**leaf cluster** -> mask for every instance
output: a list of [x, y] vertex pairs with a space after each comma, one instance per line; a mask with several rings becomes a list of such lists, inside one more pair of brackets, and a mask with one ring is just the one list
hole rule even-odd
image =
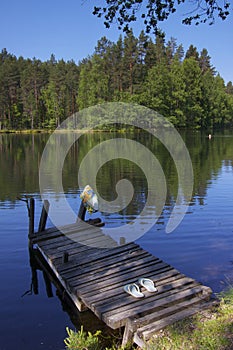
[[94, 334], [90, 333], [92, 332], [87, 332], [87, 333], [83, 330], [83, 326], [81, 326], [81, 329], [77, 332], [74, 331], [66, 327], [66, 329], [68, 336], [64, 341], [65, 344], [67, 349], [78, 350], [84, 349], [93, 350], [101, 350], [99, 339], [99, 335], [101, 334], [101, 331], [98, 331]]
[[[140, 0], [123, 0], [119, 1], [115, 0], [105, 0], [105, 4], [103, 7], [94, 5], [93, 14], [100, 18], [104, 18], [104, 23], [107, 28], [110, 28], [111, 24], [117, 23], [119, 29], [128, 32], [132, 23], [141, 19], [144, 25], [146, 33], [152, 32], [157, 33], [158, 29], [158, 23], [167, 19], [170, 15], [174, 13], [181, 4], [187, 3], [187, 0]], [[197, 24], [209, 22], [209, 24], [213, 24], [216, 16], [224, 20], [226, 19], [229, 13], [230, 2], [224, 0], [220, 1], [212, 0], [195, 0], [189, 3], [191, 7], [190, 11], [181, 22], [184, 24], [189, 25], [193, 23]]]

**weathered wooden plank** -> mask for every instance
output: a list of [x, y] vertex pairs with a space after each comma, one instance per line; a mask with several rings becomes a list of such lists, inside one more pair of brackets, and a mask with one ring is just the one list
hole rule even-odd
[[[82, 298], [85, 302], [85, 298], [88, 298], [88, 303], [90, 304], [94, 304], [95, 306], [96, 307], [113, 300], [114, 297], [119, 298], [117, 299], [124, 298], [125, 298], [125, 292], [123, 288], [125, 284], [126, 283], [121, 283], [114, 288], [114, 290], [108, 286], [105, 288], [100, 289], [98, 293], [91, 291], [88, 293], [82, 293]], [[169, 273], [167, 273], [167, 278], [162, 280], [164, 281], [163, 282], [159, 280], [155, 274], [147, 276], [151, 279], [156, 279], [156, 284], [157, 288], [160, 288], [163, 284], [167, 284], [173, 282], [178, 279], [185, 277], [185, 276], [180, 274], [178, 275], [174, 275], [173, 271], [169, 271]], [[136, 279], [131, 279], [126, 282], [129, 283], [134, 283]], [[142, 292], [145, 293], [145, 289], [144, 291], [142, 287]], [[150, 295], [149, 293], [146, 294]]]
[[57, 251], [57, 250], [61, 250], [64, 246], [72, 246], [75, 244], [76, 248], [77, 247], [81, 246], [81, 244], [77, 242], [75, 242], [66, 237], [62, 236], [59, 237], [63, 239], [61, 239], [54, 241], [54, 243], [49, 242], [51, 241], [44, 241], [36, 243], [43, 249], [46, 250], [47, 254], [53, 253]]
[[[113, 298], [115, 294], [115, 290], [119, 287], [119, 282], [123, 289], [123, 285], [129, 283], [133, 282], [133, 279], [127, 278], [127, 275], [125, 275], [125, 279], [122, 284], [122, 281], [118, 281], [110, 282], [107, 279], [102, 285], [98, 286], [90, 286], [92, 285], [86, 286], [84, 285], [80, 287], [77, 293], [77, 295], [79, 295], [81, 299], [87, 302], [90, 307], [95, 307], [95, 301], [93, 300], [89, 300], [90, 296], [90, 295], [94, 295], [94, 293], [98, 294], [99, 293], [106, 288], [111, 288], [112, 291], [109, 292], [110, 297], [108, 298]], [[97, 305], [96, 305], [96, 309], [99, 306]], [[98, 300], [97, 299], [96, 303], [97, 304]], [[116, 296], [119, 297], [119, 295]], [[106, 290], [109, 291], [108, 289]]]
[[[82, 261], [79, 256], [76, 262], [80, 261], [80, 265], [78, 263], [74, 269], [73, 267], [69, 269], [63, 270], [63, 275], [68, 279], [80, 278], [80, 273], [81, 272], [77, 271], [77, 267], [82, 269], [82, 275], [85, 274], [95, 274], [99, 271], [104, 272], [104, 270], [109, 271], [109, 265], [111, 265], [115, 267], [124, 264], [128, 259], [129, 261], [134, 258], [140, 257], [136, 250], [134, 255], [130, 254], [130, 256], [127, 256], [127, 254], [123, 253], [119, 256], [122, 258], [122, 261], [117, 260], [117, 258], [114, 259], [115, 261], [113, 265], [110, 258], [94, 260], [96, 261], [92, 262], [91, 260], [84, 263]], [[141, 256], [146, 254], [141, 252]], [[84, 252], [80, 253], [84, 255]], [[74, 258], [77, 255], [73, 255]]]
[[[95, 289], [87, 289], [86, 291], [82, 290], [82, 295], [83, 297], [87, 297], [90, 303], [94, 302], [94, 301], [98, 302], [98, 300], [102, 301], [110, 297], [111, 299], [113, 292], [113, 286], [106, 283], [103, 287]], [[167, 270], [169, 271], [164, 272], [160, 272], [156, 271], [149, 274], [147, 274], [147, 277], [153, 280], [156, 280], [156, 286], [158, 287], [164, 283], [168, 283], [173, 281], [177, 279], [178, 278], [185, 277], [185, 275], [179, 274], [176, 270], [172, 269]], [[134, 283], [138, 281], [134, 278], [130, 278], [119, 283], [114, 287], [114, 291], [118, 296], [121, 292], [122, 293], [124, 285], [127, 283]]]
[[[166, 317], [167, 317], [169, 321], [169, 316], [176, 314], [188, 308], [198, 305], [204, 305], [203, 300], [198, 297], [194, 296], [194, 297], [187, 300], [172, 304], [171, 306], [165, 307], [159, 310], [156, 310], [156, 312], [150, 313], [145, 316], [141, 317], [138, 314], [136, 317], [127, 319], [126, 325], [122, 342], [122, 345], [126, 345], [129, 341], [132, 342], [133, 337], [137, 345], [143, 347], [146, 345], [143, 339], [144, 326], [150, 326], [153, 322], [159, 322]], [[152, 329], [153, 335], [156, 331], [152, 325]], [[211, 300], [211, 306], [214, 304]], [[147, 327], [145, 327], [147, 331]]]
[[[91, 249], [93, 252], [94, 248], [90, 247], [88, 247], [85, 245], [69, 240], [66, 241], [62, 242], [64, 243], [59, 242], [56, 244], [55, 244], [54, 248], [46, 247], [45, 245], [45, 247], [40, 244], [38, 244], [46, 253], [48, 255], [53, 256], [53, 259], [56, 259], [56, 257], [59, 257], [62, 252], [66, 250], [69, 250], [70, 254], [77, 253], [80, 251], [87, 251], [87, 252]], [[96, 251], [98, 250], [100, 249], [96, 249]]]
[[[116, 300], [112, 300], [109, 304], [105, 303], [99, 308], [102, 313], [109, 312], [116, 309], [123, 311], [131, 308], [135, 306], [144, 305], [144, 303], [148, 301], [148, 298], [158, 300], [162, 298], [166, 295], [166, 297], [171, 294], [178, 292], [182, 289], [186, 289], [193, 286], [197, 286], [197, 282], [187, 277], [179, 278], [167, 284], [160, 285], [157, 293], [151, 293], [144, 291], [146, 298], [139, 300], [125, 293], [124, 292], [124, 297], [120, 298]], [[95, 306], [95, 304], [92, 305]]]
[[[109, 241], [116, 246], [117, 244], [112, 238], [106, 235], [100, 230], [98, 229], [99, 230], [94, 230], [86, 232], [87, 233], [77, 234], [76, 232], [68, 235], [68, 238], [71, 239], [76, 242], [87, 245], [90, 244], [88, 243], [92, 244], [92, 241], [97, 242], [102, 239], [102, 240], [104, 239]], [[98, 245], [97, 248], [99, 248]]]
[[42, 234], [44, 235], [37, 234], [35, 238], [32, 241], [33, 243], [44, 242], [45, 240], [46, 244], [52, 244], [57, 241], [60, 240], [68, 238], [73, 240], [77, 242], [83, 238], [81, 237], [85, 237], [89, 235], [96, 236], [105, 236], [99, 227], [91, 226], [88, 229], [84, 230], [84, 228], [78, 226], [78, 225], [74, 227], [69, 228], [71, 229], [61, 230], [63, 231], [57, 230], [57, 231], [47, 235]]
[[97, 248], [90, 247], [83, 245], [85, 246], [81, 246], [74, 249], [69, 249], [69, 246], [67, 249], [67, 246], [64, 246], [64, 249], [59, 250], [56, 255], [55, 253], [52, 254], [50, 253], [49, 255], [55, 266], [59, 269], [60, 267], [62, 268], [65, 266], [61, 265], [61, 256], [63, 255], [64, 251], [69, 251], [69, 254], [71, 258], [70, 265], [70, 267], [66, 266], [65, 267], [70, 270], [73, 268], [74, 269], [78, 267], [76, 266], [82, 264], [82, 255], [89, 256], [97, 251]]
[[170, 306], [164, 307], [160, 310], [156, 310], [156, 312], [149, 313], [145, 316], [141, 317], [136, 316], [136, 317], [131, 319], [131, 328], [135, 331], [140, 328], [143, 333], [144, 326], [146, 330], [148, 328], [145, 326], [151, 325], [153, 321], [154, 322], [160, 321], [162, 319], [171, 315], [173, 315], [188, 308], [198, 304], [203, 304], [203, 299], [200, 297], [195, 296], [192, 298], [190, 298], [186, 300], [179, 302], [179, 299], [177, 302]]
[[[92, 281], [92, 285], [94, 283], [100, 283], [105, 280], [108, 279], [111, 284], [116, 277], [118, 279], [121, 274], [125, 276], [127, 274], [131, 274], [131, 277], [134, 272], [140, 268], [140, 266], [137, 257], [131, 259], [128, 263], [114, 267], [110, 268], [106, 267], [105, 269], [98, 271], [97, 269], [84, 274], [81, 272], [79, 275], [78, 283], [79, 285], [89, 283], [89, 281]], [[149, 256], [143, 256], [146, 264], [147, 262], [150, 266], [155, 264], [157, 262], [154, 260], [148, 255]], [[71, 277], [67, 279], [71, 285], [75, 286], [76, 284], [77, 278], [76, 276], [72, 277], [71, 275]]]
[[75, 240], [85, 245], [97, 248], [110, 248], [118, 246], [118, 243], [115, 241], [109, 236], [103, 235], [104, 234], [100, 232], [99, 234], [94, 237], [93, 235], [88, 237], [84, 237], [80, 238], [74, 235], [73, 236], [71, 239]]
[[[39, 232], [35, 232], [35, 235], [29, 235], [29, 239], [31, 239], [33, 243], [36, 243], [36, 241], [44, 238], [46, 239], [50, 239], [54, 238], [58, 235], [62, 235], [63, 234], [62, 231], [64, 230], [68, 230], [75, 226], [76, 228], [77, 226], [76, 222], [75, 224], [73, 224], [57, 227], [53, 227], [43, 230], [45, 231]], [[83, 231], [83, 229], [80, 225], [80, 229], [82, 229]]]
[[144, 339], [144, 340], [148, 340], [155, 332], [173, 323], [186, 318], [192, 316], [206, 308], [212, 307], [213, 303], [212, 301], [208, 302], [200, 302], [190, 307], [170, 315], [159, 320], [151, 323], [150, 324], [140, 328], [137, 331], [138, 336]]
[[[123, 283], [126, 284], [133, 279], [136, 280], [139, 275], [141, 276], [145, 271], [142, 267], [135, 270], [130, 273], [126, 271], [126, 273], [113, 277], [109, 278], [107, 275], [106, 278], [102, 278], [101, 280], [95, 280], [94, 285], [90, 282], [87, 282], [83, 284], [81, 283], [78, 285], [75, 291], [78, 295], [85, 295], [85, 293], [91, 290], [96, 290], [97, 294], [101, 288], [105, 288], [107, 286], [111, 287], [113, 289]], [[148, 269], [149, 267], [151, 271], [158, 272], [163, 272], [171, 270], [168, 266], [164, 265], [162, 268], [160, 263], [160, 269], [154, 265], [154, 262], [153, 264], [147, 267]]]
[[[81, 275], [85, 275], [85, 277], [90, 278], [87, 276], [94, 274], [96, 278], [101, 277], [106, 274], [113, 274], [121, 270], [133, 267], [138, 264], [140, 260], [148, 258], [152, 259], [150, 254], [140, 250], [136, 250], [136, 251], [130, 254], [129, 256], [123, 257], [120, 260], [117, 258], [114, 259], [114, 263], [111, 262], [111, 259], [101, 259], [96, 262], [92, 263], [92, 262], [82, 265], [82, 272], [75, 270], [70, 271], [65, 273], [66, 278], [71, 281], [76, 278], [77, 278]], [[111, 263], [111, 269], [108, 269]], [[155, 257], [153, 261], [156, 261]]]
[[[127, 274], [121, 274], [121, 275], [114, 278], [110, 278], [108, 277], [104, 279], [101, 279], [101, 281], [95, 281], [95, 283], [88, 282], [84, 284], [80, 284], [75, 290], [75, 293], [82, 298], [85, 298], [86, 295], [88, 299], [88, 294], [100, 293], [102, 289], [103, 290], [107, 288], [113, 290], [114, 290], [120, 285], [124, 286], [122, 285], [135, 281], [138, 275], [142, 275], [144, 269], [141, 268], [136, 271], [133, 275], [131, 274], [125, 273]], [[172, 269], [167, 266], [164, 267], [159, 270], [153, 265], [152, 267], [155, 274], [158, 273], [164, 273], [169, 271]]]
[[[82, 258], [82, 266], [83, 266], [87, 263], [91, 262], [96, 263], [102, 259], [106, 259], [110, 256], [114, 257], [120, 253], [126, 252], [125, 253], [130, 255], [135, 249], [139, 247], [139, 246], [134, 243], [130, 243], [118, 247], [114, 247], [110, 249], [98, 249], [90, 255], [84, 255], [80, 258]], [[60, 273], [61, 273], [68, 268], [66, 266], [62, 267], [62, 265], [59, 269]], [[74, 262], [74, 264], [73, 268], [75, 269], [77, 265], [78, 264]], [[70, 266], [69, 269], [71, 268]]]
[[89, 254], [89, 252], [95, 252], [99, 251], [99, 249], [84, 245], [71, 241], [70, 240], [71, 243], [64, 241], [64, 243], [60, 242], [58, 246], [54, 249], [51, 249], [43, 246], [39, 243], [35, 244], [38, 246], [46, 253], [46, 255], [55, 260], [57, 257], [61, 256], [63, 252], [69, 250], [67, 251], [73, 252], [78, 254], [80, 252], [86, 252], [86, 254]]
[[46, 229], [42, 232], [38, 232], [38, 235], [42, 235], [46, 234], [45, 235], [56, 232], [57, 231], [62, 230], [60, 231], [67, 230], [68, 230], [74, 227], [74, 228], [78, 226], [79, 227], [83, 229], [85, 229], [85, 224], [82, 222], [78, 223], [78, 225], [75, 221], [75, 223], [67, 224], [68, 225], [54, 226]]
[[143, 304], [141, 300], [132, 307], [132, 303], [127, 306], [123, 308], [116, 308], [106, 312], [100, 308], [93, 310], [97, 316], [102, 317], [102, 319], [106, 324], [115, 329], [124, 326], [128, 317], [134, 317], [138, 314], [144, 315], [148, 313], [154, 312], [160, 308], [175, 302], [179, 300], [184, 300], [198, 294], [202, 292], [202, 286], [193, 284], [193, 286], [186, 286], [179, 290], [175, 290], [171, 292], [171, 290], [163, 294], [163, 298], [159, 299], [153, 297], [151, 301], [145, 299]]
[[115, 241], [109, 236], [104, 234], [104, 233], [100, 228], [93, 226], [90, 228], [85, 230], [79, 231], [74, 231], [66, 233], [66, 235], [68, 238], [73, 240], [79, 242], [92, 239], [92, 238], [103, 237], [109, 239], [111, 239], [114, 243]]
[[101, 229], [92, 225], [87, 225], [89, 224], [84, 225], [83, 223], [74, 223], [76, 224], [65, 225], [67, 226], [62, 226], [54, 228], [50, 228], [41, 232], [37, 232], [36, 234], [31, 237], [30, 235], [29, 238], [31, 238], [33, 243], [36, 243], [40, 241], [54, 239], [61, 236], [67, 235], [67, 236], [75, 232], [77, 233], [81, 232], [82, 234], [90, 230], [91, 231], [101, 231]]
[[42, 246], [51, 248], [55, 243], [60, 243], [63, 241], [72, 241], [77, 243], [81, 243], [79, 242], [79, 238], [80, 240], [90, 234], [93, 238], [94, 237], [101, 235], [102, 233], [99, 228], [94, 228], [91, 230], [89, 230], [85, 232], [82, 230], [72, 230], [71, 232], [65, 233], [58, 231], [57, 230], [57, 235], [52, 237], [49, 236], [47, 237], [40, 238], [36, 241]]
[[74, 235], [71, 239], [75, 242], [79, 243], [88, 247], [102, 249], [110, 249], [113, 247], [118, 246], [117, 242], [113, 241], [110, 237], [104, 236], [99, 234], [99, 235], [94, 236], [89, 238], [84, 238], [80, 239], [76, 236]]
[[[75, 280], [68, 280], [73, 287], [78, 286], [80, 290], [82, 283], [84, 286], [89, 283], [98, 285], [99, 287], [106, 284], [107, 279], [107, 283], [112, 285], [118, 283], [123, 280], [126, 280], [130, 278], [136, 278], [145, 272], [145, 266], [144, 268], [139, 264], [136, 261], [133, 266], [128, 265], [126, 268], [122, 267], [115, 270], [112, 267], [109, 271], [103, 275], [104, 274], [98, 274], [98, 275], [94, 273], [89, 275], [88, 277], [85, 275], [77, 281]], [[156, 261], [151, 257], [149, 256], [147, 257], [144, 263], [147, 264], [147, 269], [150, 270], [161, 269], [168, 266], [160, 260]]]
[[[121, 259], [128, 259], [129, 256], [136, 251], [141, 250], [137, 246], [130, 249], [130, 253], [128, 255], [127, 251], [119, 252], [116, 256], [116, 254], [112, 255], [110, 251], [108, 255], [106, 253], [104, 258], [101, 257], [101, 252], [99, 248], [96, 248], [96, 249], [83, 245], [79, 247], [74, 242], [73, 246], [68, 246], [69, 250], [69, 254], [72, 255], [75, 259], [77, 256], [77, 264], [78, 262], [83, 266], [89, 266], [94, 265], [95, 267], [97, 263], [99, 268], [100, 267], [102, 263], [106, 265], [110, 263], [111, 264], [113, 264]], [[67, 246], [63, 247], [58, 247], [56, 251], [58, 252], [55, 256], [54, 251], [52, 255], [54, 263], [56, 264], [56, 258], [60, 257], [63, 251], [67, 250]], [[94, 253], [98, 253], [98, 261], [92, 261], [93, 254], [96, 254]], [[85, 252], [85, 254], [80, 255], [80, 252]], [[76, 269], [76, 265], [74, 265], [72, 269]], [[71, 272], [71, 269], [69, 269], [69, 272]], [[47, 253], [49, 253], [48, 250]], [[105, 251], [107, 250], [106, 248]]]

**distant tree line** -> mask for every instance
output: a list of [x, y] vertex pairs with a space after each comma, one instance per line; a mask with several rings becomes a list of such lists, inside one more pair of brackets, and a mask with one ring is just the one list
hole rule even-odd
[[166, 43], [164, 33], [158, 33], [154, 40], [143, 32], [136, 38], [131, 30], [124, 37], [120, 36], [115, 44], [104, 37], [99, 40], [93, 54], [77, 64], [73, 61], [56, 60], [53, 54], [49, 61], [43, 62], [37, 58], [32, 59], [18, 58], [4, 49], [0, 54], [0, 129], [52, 129], [59, 126], [61, 122], [74, 113], [84, 108], [100, 103], [113, 101], [134, 102], [148, 107], [157, 111], [178, 127], [205, 128], [220, 128], [233, 126], [233, 89], [232, 82], [225, 83], [212, 65], [208, 52], [205, 48], [199, 53], [192, 44], [185, 53], [182, 45], [178, 45], [176, 39], [172, 38]]

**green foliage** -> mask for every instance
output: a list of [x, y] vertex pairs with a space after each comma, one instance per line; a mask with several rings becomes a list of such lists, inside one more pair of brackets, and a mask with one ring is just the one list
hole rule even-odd
[[66, 329], [68, 336], [64, 341], [65, 344], [67, 349], [78, 350], [84, 349], [91, 350], [101, 350], [99, 339], [99, 335], [101, 334], [101, 331], [97, 331], [94, 335], [90, 332], [86, 333], [83, 329], [83, 326], [81, 326], [81, 330], [77, 332], [75, 332], [67, 327]]
[[62, 60], [57, 61], [53, 55], [49, 61], [45, 62], [35, 59], [16, 58], [4, 49], [0, 54], [0, 129], [53, 129], [60, 125], [67, 117], [80, 110], [104, 102], [133, 102], [152, 108], [162, 115], [178, 127], [205, 128], [210, 130], [216, 128], [231, 127], [233, 123], [233, 93], [232, 82], [228, 82], [226, 86], [220, 75], [216, 76], [208, 51], [204, 49], [199, 53], [196, 48], [191, 44], [185, 55], [182, 45], [178, 45], [173, 37], [166, 44], [164, 33], [158, 32], [154, 42], [142, 31], [137, 39], [131, 30], [122, 39], [121, 35], [115, 44], [104, 37], [98, 41], [94, 54], [78, 64], [72, 61], [66, 62]]
[[103, 342], [102, 342], [100, 338], [101, 334], [101, 331], [97, 331], [93, 334], [90, 332], [86, 332], [83, 330], [83, 326], [82, 325], [80, 330], [76, 332], [66, 327], [66, 329], [68, 336], [64, 341], [65, 344], [67, 349], [76, 350], [128, 350], [132, 349], [130, 343], [128, 346], [122, 347], [115, 344], [114, 345], [115, 341], [111, 341], [109, 338], [110, 344], [111, 342], [110, 348], [105, 346]]

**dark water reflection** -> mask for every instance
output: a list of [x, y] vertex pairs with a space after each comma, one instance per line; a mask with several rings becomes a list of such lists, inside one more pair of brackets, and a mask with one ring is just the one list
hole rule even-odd
[[[233, 132], [226, 132], [213, 135], [211, 140], [204, 134], [196, 132], [183, 132], [182, 136], [188, 148], [192, 161], [194, 173], [194, 187], [189, 209], [182, 222], [171, 234], [165, 234], [165, 228], [177, 195], [177, 175], [175, 165], [165, 147], [149, 135], [137, 134], [127, 136], [142, 143], [156, 154], [165, 174], [168, 190], [164, 209], [156, 225], [138, 241], [142, 247], [171, 264], [184, 273], [210, 286], [217, 293], [226, 287], [228, 283], [233, 283], [233, 174]], [[36, 200], [36, 225], [38, 224], [41, 207], [38, 174], [41, 156], [49, 135], [44, 134], [34, 135], [0, 135], [0, 224], [1, 246], [0, 262], [1, 290], [0, 349], [64, 349], [63, 340], [66, 334], [65, 327], [72, 325], [69, 315], [63, 311], [59, 298], [48, 298], [42, 272], [38, 271], [38, 294], [21, 296], [31, 287], [31, 271], [27, 243], [27, 232], [28, 222], [26, 204], [16, 198], [25, 195], [33, 195]], [[118, 226], [133, 219], [143, 208], [147, 194], [147, 183], [144, 175], [140, 168], [131, 162], [120, 158], [105, 164], [98, 173], [97, 178], [98, 191], [105, 200], [112, 200], [116, 196], [115, 185], [123, 176], [133, 183], [135, 193], [132, 201], [122, 212], [101, 216], [108, 226]], [[80, 163], [87, 152], [97, 144], [116, 135], [104, 133], [84, 135], [70, 151], [66, 158], [63, 170], [63, 186], [69, 202], [73, 209], [77, 212], [80, 202], [78, 195], [78, 171]], [[121, 134], [117, 137], [127, 137]]]

